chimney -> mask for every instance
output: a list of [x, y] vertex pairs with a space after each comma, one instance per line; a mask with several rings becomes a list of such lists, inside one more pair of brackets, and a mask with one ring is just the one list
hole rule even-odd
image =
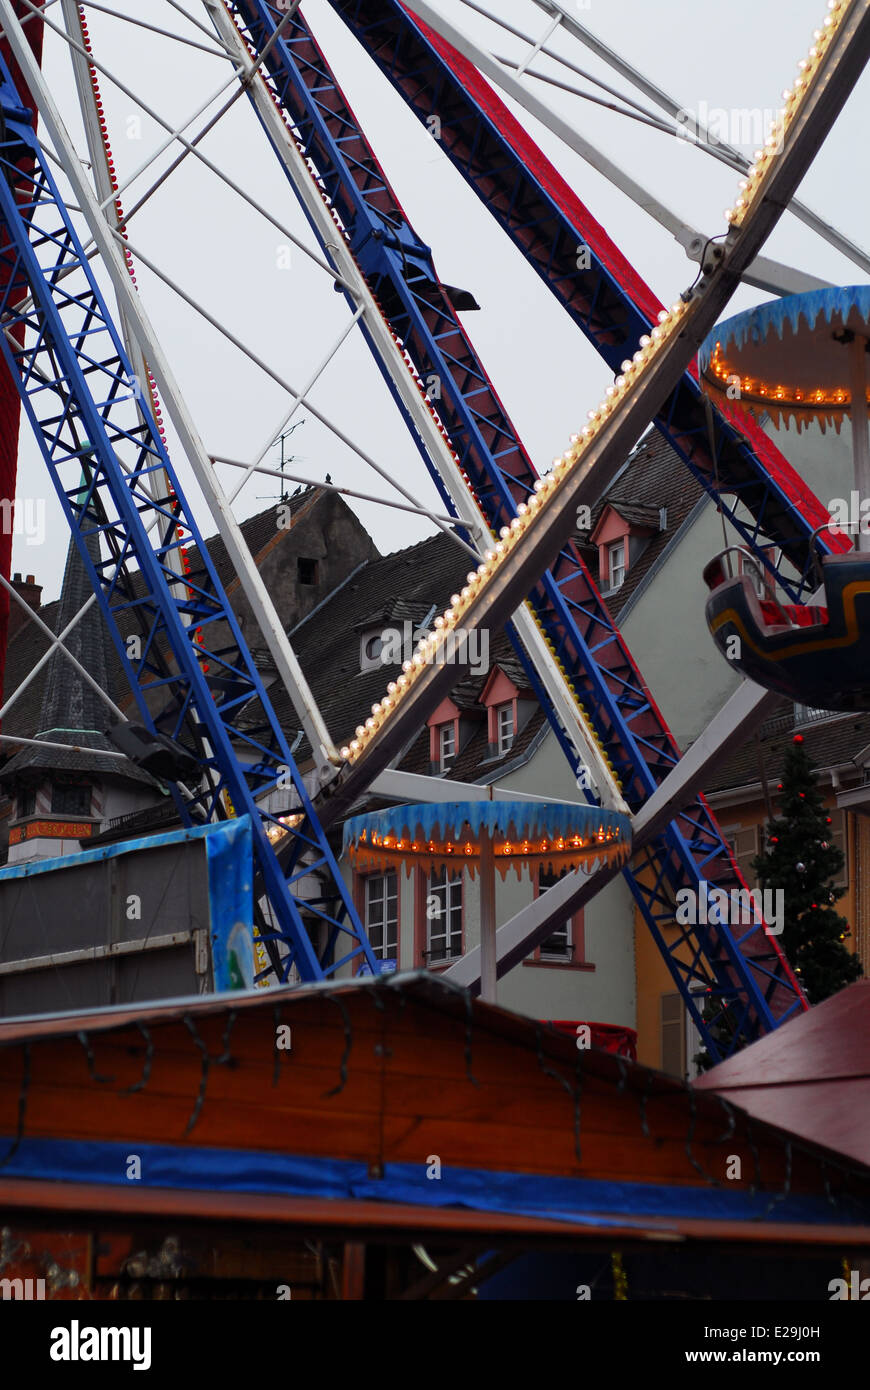
[[[32, 574], [23, 579], [21, 573], [15, 573], [12, 578], [12, 586], [34, 610], [39, 610], [41, 603], [42, 586], [35, 583], [35, 578]], [[27, 611], [10, 596], [10, 607], [8, 633], [8, 640], [12, 638], [29, 619]]]

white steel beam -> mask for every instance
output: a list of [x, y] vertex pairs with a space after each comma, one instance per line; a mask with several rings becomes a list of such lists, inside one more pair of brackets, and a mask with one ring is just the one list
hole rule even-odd
[[[206, 168], [235, 193], [332, 279], [340, 282], [333, 269], [289, 228], [284, 225], [267, 209], [262, 206], [262, 202], [250, 194], [199, 149], [194, 141], [187, 140], [181, 133], [186, 126], [175, 127], [154, 108], [128, 86], [95, 55], [91, 55], [78, 45], [85, 58], [120, 91], [131, 100]], [[60, 36], [71, 48], [77, 45], [64, 28], [45, 18], [45, 26]], [[31, 19], [44, 16], [44, 10], [39, 9], [29, 0], [20, 0], [30, 12], [21, 23], [26, 23]], [[95, 243], [92, 238], [84, 244], [84, 251], [90, 256]], [[128, 216], [132, 215], [148, 198], [150, 191], [136, 205]], [[54, 155], [46, 148], [46, 154], [54, 160]], [[149, 157], [143, 168], [152, 162]], [[53, 5], [59, 0], [47, 0]], [[229, 85], [229, 81], [220, 88]]]
[[738, 746], [742, 745], [779, 702], [780, 696], [745, 679], [682, 757], [677, 765], [638, 812], [633, 822], [633, 843], [635, 848], [640, 848], [658, 835], [675, 816], [682, 809], [702, 790], [710, 775]]
[[[559, 0], [533, 0], [534, 4], [550, 15], [558, 14], [565, 29], [662, 109], [675, 118], [685, 115], [686, 109], [642, 74], [579, 22], [574, 14]], [[846, 237], [819, 215], [800, 201], [792, 197], [788, 210], [866, 273], [870, 273], [870, 255]], [[750, 160], [736, 148], [716, 137], [715, 150], [730, 157], [743, 173], [749, 168]], [[699, 137], [699, 147], [714, 150], [709, 129], [696, 119], [695, 124]]]
[[[62, 743], [40, 739], [34, 739], [0, 733], [0, 744], [7, 743], [17, 746], [33, 747], [39, 749], [50, 749], [63, 751], [68, 753], [72, 751], [83, 751], [91, 754], [96, 751], [89, 746], [72, 743]], [[102, 749], [97, 750], [100, 757], [107, 757], [127, 761], [127, 755], [123, 753]], [[80, 730], [74, 732], [86, 732]]]
[[[462, 30], [450, 22], [427, 0], [414, 0], [414, 12], [519, 104], [673, 236], [693, 261], [700, 262], [707, 239], [611, 160], [594, 144], [586, 139], [564, 118]], [[743, 271], [742, 280], [775, 294], [792, 294], [802, 289], [823, 287], [825, 282], [763, 257], [760, 264], [754, 259]], [[865, 263], [870, 270], [870, 258]]]
[[[61, 0], [61, 7], [68, 34], [75, 37], [76, 45], [69, 48], [95, 188], [106, 222], [117, 231], [120, 227], [116, 204], [116, 193], [114, 188], [88, 64], [84, 51], [85, 39], [81, 26], [78, 0]], [[150, 375], [146, 361], [138, 342], [131, 330], [123, 307], [118, 305], [119, 324], [138, 387], [136, 406], [141, 418], [146, 419], [141, 403], [147, 394], [152, 406], [156, 406], [150, 382]], [[166, 494], [166, 474], [149, 474], [146, 484], [153, 498]], [[177, 549], [173, 549], [166, 558], [167, 565], [175, 574], [182, 575], [181, 557]], [[184, 619], [189, 625], [190, 617], [184, 614]]]
[[454, 517], [433, 511], [421, 505], [400, 502], [334, 484], [328, 484], [306, 476], [291, 473], [284, 469], [267, 467], [259, 463], [251, 464], [214, 453], [211, 457], [214, 463], [233, 467], [242, 470], [308, 486], [374, 503], [378, 505], [411, 513], [435, 522], [443, 522], [446, 526], [454, 528], [462, 524]]
[[564, 799], [542, 796], [492, 784], [467, 783], [392, 769], [387, 769], [374, 778], [368, 791], [374, 795], [394, 798], [398, 801], [410, 803], [440, 803], [446, 800], [481, 801], [516, 801], [564, 805]]
[[[348, 286], [374, 348], [450, 494], [459, 517], [472, 536], [482, 536], [476, 547], [482, 555], [491, 543], [490, 534], [457, 465], [452, 448], [443, 435], [437, 421], [377, 305], [336, 222], [259, 71], [251, 82], [251, 92], [258, 114], [309, 218], [318, 229], [319, 237], [343, 282]], [[527, 606], [523, 603], [511, 616], [567, 734], [605, 806], [622, 811], [627, 809], [621, 792], [553, 658]], [[237, 28], [220, 0], [203, 0], [222, 41], [231, 49], [234, 43], [238, 65], [251, 77], [255, 65]]]
[[226, 61], [229, 57], [225, 51], [212, 45], [207, 45], [191, 38], [145, 21], [137, 15], [119, 11], [98, 3], [94, 0], [80, 0], [86, 8], [126, 22], [148, 31], [152, 32]]
[[[657, 837], [700, 791], [716, 767], [750, 736], [779, 700], [778, 696], [745, 679], [632, 821], [632, 847], [635, 852]], [[622, 870], [619, 866], [606, 865], [590, 876], [578, 870], [571, 873], [504, 924], [496, 933], [496, 971], [499, 979], [521, 961], [556, 926], [577, 911]], [[479, 992], [482, 966], [480, 949], [472, 949], [444, 973], [453, 982]], [[559, 888], [559, 895], [553, 903], [546, 901]]]
[[16, 700], [32, 682], [38, 672], [47, 662], [56, 649], [60, 649], [65, 657], [74, 667], [98, 697], [109, 707], [115, 719], [124, 720], [124, 715], [108, 694], [65, 645], [65, 639], [96, 600], [96, 594], [91, 595], [63, 630], [57, 636], [44, 621], [38, 612], [30, 606], [24, 598], [1, 573], [0, 585], [19, 606], [23, 607], [30, 618], [49, 640], [50, 645], [39, 660], [28, 672], [15, 691], [6, 700], [0, 710], [0, 715], [4, 715]]
[[283, 683], [309, 738], [315, 762], [322, 771], [339, 757], [263, 580], [255, 566], [238, 523], [227, 504], [199, 434], [155, 332], [130, 277], [120, 248], [103, 216], [81, 166], [64, 123], [10, 1], [0, 0], [0, 13], [8, 41], [76, 197], [130, 327], [151, 367], [191, 468], [206, 499], [255, 618], [274, 661], [279, 680]]
[[[570, 917], [584, 906], [621, 872], [621, 866], [610, 862], [591, 874], [578, 870], [569, 871], [551, 887], [496, 931], [495, 968], [497, 979], [502, 977], [527, 957], [536, 944], [548, 937]], [[480, 994], [483, 963], [481, 949], [478, 945], [443, 972], [445, 979], [476, 994]]]
[[[138, 260], [169, 287], [219, 333], [297, 401], [304, 403], [308, 411], [325, 426], [344, 444], [411, 502], [417, 505], [416, 500], [401, 484], [366, 451], [356, 443], [306, 396], [304, 391], [299, 391], [270, 366], [268, 362], [243, 343], [227, 326], [223, 324], [177, 282], [165, 272], [140, 248], [130, 241], [129, 235], [122, 238], [120, 233], [114, 232], [119, 243], [135, 254]], [[436, 525], [447, 531], [476, 558], [476, 552], [437, 520]]]

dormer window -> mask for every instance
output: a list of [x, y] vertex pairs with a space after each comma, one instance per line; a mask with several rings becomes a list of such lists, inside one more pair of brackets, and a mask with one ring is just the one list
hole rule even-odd
[[590, 543], [597, 547], [599, 556], [599, 582], [605, 592], [613, 592], [623, 586], [628, 571], [641, 557], [655, 535], [665, 530], [667, 524], [666, 509], [621, 499], [606, 502], [590, 537]]
[[607, 562], [608, 588], [615, 589], [621, 587], [625, 578], [625, 537], [607, 545]]
[[518, 735], [526, 726], [538, 706], [527, 684], [519, 663], [508, 658], [493, 665], [479, 700], [487, 710], [488, 760], [495, 760], [504, 757], [512, 748]]
[[447, 771], [456, 753], [456, 737], [455, 724], [451, 722], [440, 726], [438, 731], [439, 743], [439, 770], [443, 774]]
[[496, 708], [496, 722], [497, 746], [499, 755], [506, 753], [511, 747], [515, 736], [514, 707], [513, 702], [501, 705]]

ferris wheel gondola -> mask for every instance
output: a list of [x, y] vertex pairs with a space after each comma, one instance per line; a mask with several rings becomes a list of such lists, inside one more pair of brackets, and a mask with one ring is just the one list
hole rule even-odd
[[870, 494], [870, 446], [868, 442], [867, 359], [870, 336], [870, 286], [852, 286], [789, 296], [735, 316], [717, 327], [701, 347], [701, 381], [710, 396], [730, 399], [750, 414], [796, 423], [797, 428], [833, 426], [838, 432], [847, 414], [851, 418], [854, 480], [851, 499], [832, 499], [830, 525], [817, 528], [810, 541], [810, 551], [832, 549], [854, 532], [852, 549], [813, 557], [819, 587], [811, 603], [782, 603], [760, 562], [743, 546], [728, 547], [705, 566], [704, 579], [711, 591], [706, 604], [706, 619], [715, 643], [728, 660], [748, 678], [799, 703], [830, 709], [870, 709], [870, 537], [865, 516]]

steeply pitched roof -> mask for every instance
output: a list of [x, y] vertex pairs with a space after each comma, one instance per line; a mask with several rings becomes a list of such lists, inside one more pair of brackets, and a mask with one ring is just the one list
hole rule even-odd
[[[797, 732], [803, 737], [805, 750], [819, 768], [840, 766], [853, 760], [856, 755], [870, 744], [870, 713], [832, 715], [829, 719], [813, 720], [795, 726], [794, 707], [790, 701], [783, 700], [777, 710], [759, 731], [759, 740], [767, 778], [775, 780], [786, 750]], [[711, 774], [703, 790], [711, 794], [754, 784], [760, 781], [758, 746], [754, 738], [750, 738]]]
[[[113, 748], [103, 731], [109, 721], [105, 705], [90, 682], [59, 648], [55, 648], [47, 663], [38, 724], [32, 736], [52, 744], [69, 744], [69, 749], [23, 747], [3, 766], [0, 779], [9, 786], [28, 773], [47, 770], [108, 774], [154, 786], [153, 779], [129, 760], [111, 756]], [[108, 635], [97, 605], [93, 603], [65, 637], [65, 647], [101, 690], [108, 690]], [[57, 610], [57, 631], [65, 630], [91, 597], [92, 586], [76, 544], [71, 540], [68, 549], [61, 595]], [[99, 538], [93, 533], [85, 541], [92, 563], [99, 564]]]
[[[404, 621], [417, 625], [433, 610], [440, 613], [449, 603], [451, 594], [463, 587], [474, 560], [444, 533], [363, 564], [288, 634], [332, 736], [340, 743], [352, 737], [356, 725], [363, 722], [401, 666], [381, 665], [361, 671], [360, 644], [362, 632], [381, 625], [403, 631]], [[542, 711], [536, 711], [503, 759], [488, 760], [486, 721], [463, 749], [448, 775], [455, 781], [495, 776], [499, 768], [524, 755], [545, 721]], [[475, 709], [491, 664], [496, 661], [520, 688], [528, 686], [526, 677], [504, 633], [480, 634], [480, 671], [464, 676], [453, 689], [460, 708]], [[29, 622], [10, 642], [7, 669], [7, 690], [13, 690], [47, 647], [47, 639]], [[5, 732], [33, 738], [47, 681], [38, 677], [12, 708], [4, 722]], [[97, 611], [93, 621], [104, 632], [107, 663], [106, 688], [120, 706], [133, 712], [132, 698], [124, 682], [121, 665]], [[274, 506], [240, 524], [255, 559], [275, 538]], [[270, 693], [279, 719], [293, 744], [299, 721], [286, 690], [272, 683]], [[229, 588], [237, 577], [219, 537], [211, 537], [206, 543], [222, 582]], [[409, 749], [402, 767], [429, 772], [428, 731], [424, 729]], [[46, 605], [39, 614], [55, 632], [63, 621], [62, 603]], [[302, 764], [311, 752], [305, 739], [294, 750]], [[309, 497], [307, 493], [293, 499], [294, 514]], [[97, 730], [105, 728], [109, 718], [101, 712]], [[17, 755], [5, 765], [4, 772], [17, 765]]]
[[[8, 645], [4, 695], [5, 699], [19, 687], [48, 647], [48, 639], [33, 622], [27, 621], [14, 635]], [[18, 698], [3, 719], [3, 732], [22, 737], [32, 737], [41, 726], [41, 714], [50, 668], [43, 668]], [[106, 669], [106, 690], [120, 707], [131, 714], [135, 704], [123, 674], [121, 663], [98, 609], [93, 608], [93, 626], [102, 632]], [[241, 522], [240, 529], [255, 560], [278, 537], [289, 534], [289, 529], [276, 530], [274, 503], [263, 511]], [[220, 535], [207, 538], [206, 544], [221, 583], [230, 591], [239, 580]], [[40, 618], [55, 633], [63, 629], [61, 599], [43, 605], [39, 611]], [[311, 487], [290, 500], [294, 521], [322, 492]], [[137, 630], [132, 615], [125, 620], [123, 613], [119, 618], [119, 626], [124, 637]], [[98, 727], [102, 731], [110, 721], [110, 713], [100, 703]], [[71, 666], [59, 655], [59, 669], [64, 672]], [[196, 566], [196, 548], [191, 551], [191, 565]], [[134, 587], [139, 578], [134, 574]]]

